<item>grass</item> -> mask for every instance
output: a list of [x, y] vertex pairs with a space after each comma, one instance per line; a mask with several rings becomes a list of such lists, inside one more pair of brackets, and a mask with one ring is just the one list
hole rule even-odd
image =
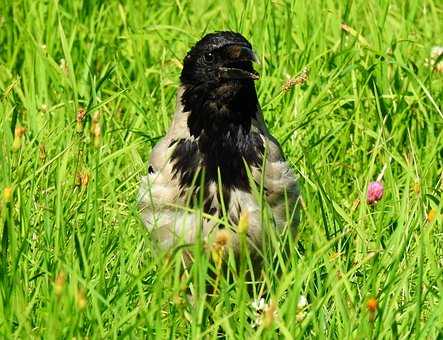
[[[334, 338], [338, 339], [401, 338], [443, 338], [443, 112], [443, 77], [426, 65], [432, 45], [442, 45], [443, 6], [438, 0], [352, 2], [318, 0], [156, 2], [120, 1], [56, 1], [4, 0], [0, 10], [0, 187], [1, 191], [0, 258], [0, 336], [4, 338], [121, 338], [203, 338], [224, 334], [230, 338]], [[286, 156], [298, 175], [305, 204], [296, 241], [287, 260], [278, 257], [266, 263], [263, 271], [266, 311], [258, 317], [241, 277], [235, 280], [220, 279], [218, 295], [208, 298], [203, 287], [209, 262], [205, 253], [199, 254], [188, 278], [183, 277], [178, 265], [180, 252], [164, 257], [154, 251], [137, 213], [137, 191], [153, 142], [166, 132], [173, 112], [181, 61], [187, 50], [206, 32], [223, 29], [241, 31], [253, 44], [261, 60], [258, 93], [269, 128], [282, 143]], [[375, 179], [385, 164], [384, 197], [376, 206], [368, 206], [365, 199], [367, 184]], [[282, 86], [306, 67], [311, 71], [307, 83], [282, 92]], [[189, 284], [195, 289], [193, 303], [186, 298]], [[301, 295], [309, 301], [303, 309], [297, 306]], [[77, 124], [76, 117], [84, 107], [85, 119]]]

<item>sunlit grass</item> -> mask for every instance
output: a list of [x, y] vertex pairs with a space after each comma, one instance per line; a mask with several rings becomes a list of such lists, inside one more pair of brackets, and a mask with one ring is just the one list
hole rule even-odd
[[[433, 45], [442, 45], [443, 5], [438, 1], [333, 1], [161, 2], [149, 4], [124, 0], [117, 2], [8, 0], [0, 8], [0, 336], [5, 338], [138, 337], [173, 338], [177, 337], [282, 338], [443, 338], [443, 201], [443, 76], [427, 65]], [[297, 237], [285, 258], [283, 248], [269, 254], [253, 297], [233, 262], [230, 277], [219, 276], [214, 296], [207, 296], [208, 273], [217, 269], [202, 245], [195, 247], [196, 260], [186, 273], [180, 269], [180, 250], [163, 256], [157, 253], [140, 221], [136, 199], [140, 177], [145, 174], [150, 148], [168, 127], [175, 105], [175, 98], [182, 57], [203, 33], [223, 29], [241, 31], [252, 43], [260, 59], [258, 93], [269, 128], [282, 144], [286, 156], [299, 176], [304, 205]], [[375, 206], [366, 204], [366, 189], [386, 164], [383, 197]], [[259, 315], [251, 304], [261, 291], [265, 306]], [[307, 69], [310, 77], [302, 84], [294, 81]], [[307, 305], [300, 304], [300, 297], [307, 297]]]

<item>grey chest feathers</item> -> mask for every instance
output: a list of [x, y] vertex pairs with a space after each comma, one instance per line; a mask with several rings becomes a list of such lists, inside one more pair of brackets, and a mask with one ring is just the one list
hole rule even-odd
[[[203, 132], [198, 139], [181, 139], [171, 141], [172, 150], [171, 159], [173, 165], [173, 174], [178, 180], [183, 193], [192, 191], [192, 203], [196, 204], [200, 198], [203, 204], [204, 212], [214, 215], [221, 213], [219, 203], [223, 201], [224, 207], [230, 207], [232, 190], [239, 190], [250, 193], [250, 181], [248, 177], [247, 168], [260, 167], [263, 161], [264, 147], [264, 140], [255, 132], [232, 128], [224, 131], [213, 132], [212, 137]], [[239, 217], [234, 214], [231, 218], [231, 222], [236, 223]], [[210, 190], [212, 184], [217, 184], [219, 191]]]
[[[226, 228], [231, 234], [232, 245], [235, 252], [239, 247], [236, 229], [241, 214], [247, 215], [248, 227], [248, 238], [252, 245], [251, 249], [258, 249], [262, 246], [263, 232], [262, 209], [267, 208], [271, 216], [266, 219], [268, 226], [282, 230], [286, 228], [295, 228], [297, 219], [295, 210], [298, 198], [297, 183], [289, 166], [283, 159], [278, 145], [273, 138], [252, 125], [250, 132], [238, 131], [234, 139], [229, 138], [233, 134], [225, 133], [226, 139], [205, 136], [198, 138], [170, 132], [157, 144], [152, 152], [147, 176], [143, 177], [140, 189], [140, 204], [144, 223], [151, 232], [155, 243], [163, 249], [168, 249], [180, 244], [189, 244], [195, 242], [198, 235], [209, 242], [219, 228]], [[265, 207], [262, 207], [259, 191], [262, 185]], [[175, 118], [172, 126], [180, 126], [180, 119]], [[178, 111], [185, 117], [186, 113]]]

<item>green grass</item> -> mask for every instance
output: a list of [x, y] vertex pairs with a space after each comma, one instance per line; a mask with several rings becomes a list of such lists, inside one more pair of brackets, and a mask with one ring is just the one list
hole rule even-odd
[[[439, 0], [383, 1], [330, 1], [310, 0], [186, 2], [90, 1], [58, 1], [4, 0], [0, 8], [0, 172], [1, 208], [0, 241], [0, 338], [112, 338], [116, 337], [173, 338], [215, 338], [222, 333], [231, 338], [333, 338], [338, 339], [411, 338], [443, 338], [443, 111], [443, 74], [431, 71], [426, 62], [433, 45], [442, 45], [443, 5]], [[267, 261], [263, 271], [264, 300], [277, 310], [278, 317], [269, 314], [263, 326], [252, 327], [257, 318], [243, 281], [220, 279], [218, 295], [208, 298], [203, 287], [209, 262], [205, 253], [199, 254], [186, 282], [179, 268], [180, 252], [164, 257], [155, 252], [138, 216], [137, 197], [139, 179], [145, 172], [150, 150], [155, 140], [166, 132], [173, 112], [181, 60], [187, 51], [205, 32], [224, 29], [240, 31], [251, 41], [261, 60], [258, 93], [269, 128], [282, 143], [286, 155], [299, 177], [304, 203], [297, 239], [287, 260]], [[365, 203], [366, 185], [375, 179], [386, 163], [385, 196], [374, 208]], [[281, 90], [286, 81], [306, 67], [310, 70], [309, 82], [285, 92]], [[303, 319], [297, 306], [300, 295], [308, 297]], [[372, 315], [367, 306], [369, 298], [376, 298], [379, 308]], [[77, 127], [76, 116], [81, 107], [86, 110], [85, 120]], [[26, 133], [14, 142], [15, 127], [25, 127]], [[434, 221], [426, 221], [426, 215], [432, 208], [437, 212]], [[194, 288], [194, 301], [187, 300], [187, 285]], [[102, 133], [95, 137], [90, 129], [98, 124]], [[339, 27], [343, 21], [353, 29], [347, 32]]]

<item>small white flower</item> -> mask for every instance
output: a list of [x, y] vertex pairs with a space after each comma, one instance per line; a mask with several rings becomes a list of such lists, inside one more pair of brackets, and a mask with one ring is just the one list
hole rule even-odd
[[443, 73], [443, 61], [441, 60], [437, 63], [436, 63], [438, 58], [442, 55], [443, 55], [443, 46], [432, 46], [430, 54], [430, 58], [426, 59], [426, 63], [431, 67], [433, 68], [435, 72]]
[[251, 307], [255, 309], [255, 318], [252, 324], [253, 329], [260, 326], [269, 327], [273, 320], [278, 319], [278, 312], [276, 306], [276, 304], [271, 301], [269, 304], [265, 302], [264, 298], [254, 300], [251, 304]]
[[302, 309], [308, 305], [308, 301], [306, 297], [307, 296], [301, 295], [300, 294], [299, 300], [297, 306], [298, 309]]
[[251, 303], [252, 309], [253, 307], [256, 311], [257, 312], [263, 312], [266, 307], [266, 304], [264, 298], [259, 298], [261, 299], [256, 299]]
[[441, 55], [443, 54], [443, 46], [433, 46], [431, 50], [431, 58], [437, 59], [435, 58], [437, 58]]

